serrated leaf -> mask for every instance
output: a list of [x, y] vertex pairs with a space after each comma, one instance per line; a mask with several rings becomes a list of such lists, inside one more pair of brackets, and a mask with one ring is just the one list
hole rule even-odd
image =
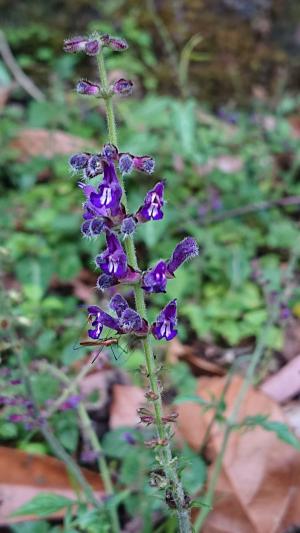
[[16, 516], [29, 515], [45, 516], [50, 515], [66, 507], [72, 506], [75, 502], [63, 496], [51, 493], [43, 493], [38, 495], [15, 511], [12, 516]]

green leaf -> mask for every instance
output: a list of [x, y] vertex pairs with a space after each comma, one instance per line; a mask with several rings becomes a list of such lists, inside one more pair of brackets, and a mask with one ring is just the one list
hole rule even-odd
[[51, 493], [43, 493], [37, 495], [28, 502], [22, 506], [11, 515], [16, 516], [29, 515], [31, 514], [39, 516], [46, 516], [54, 513], [66, 507], [72, 506], [75, 502], [63, 496]]
[[250, 427], [259, 426], [268, 431], [274, 432], [279, 439], [295, 448], [300, 451], [300, 441], [289, 427], [289, 426], [281, 422], [269, 420], [267, 416], [259, 414], [260, 415], [246, 417], [237, 427], [244, 427], [242, 426]]
[[186, 445], [181, 456], [181, 460], [186, 461], [186, 465], [182, 472], [181, 477], [184, 487], [188, 493], [193, 494], [199, 491], [202, 487], [206, 479], [206, 475], [207, 469], [205, 462], [201, 456], [197, 454], [191, 449]]

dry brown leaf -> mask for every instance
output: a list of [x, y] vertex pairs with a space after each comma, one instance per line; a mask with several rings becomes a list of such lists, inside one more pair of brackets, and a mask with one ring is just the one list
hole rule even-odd
[[300, 391], [300, 354], [282, 368], [274, 375], [270, 377], [260, 386], [260, 390], [268, 396], [279, 403], [283, 403], [297, 395]]
[[142, 389], [136, 386], [115, 384], [113, 387], [113, 395], [110, 413], [110, 427], [113, 429], [124, 426], [135, 426], [139, 423], [140, 419], [137, 414], [137, 410], [145, 401], [144, 393]]
[[[32, 455], [20, 450], [4, 447], [0, 447], [0, 498], [1, 502], [0, 513], [0, 525], [37, 518], [32, 516], [10, 517], [12, 513], [35, 496], [43, 492], [51, 492], [65, 496], [73, 499], [77, 499], [76, 495], [71, 485], [69, 476], [65, 466], [61, 461], [52, 457], [45, 455]], [[104, 494], [103, 485], [98, 474], [83, 468], [82, 471], [88, 481], [93, 488], [97, 497], [101, 498]], [[55, 516], [62, 516], [64, 513], [56, 513]]]
[[[295, 449], [279, 440], [274, 433], [258, 428], [243, 432], [232, 432], [224, 458], [222, 473], [217, 486], [214, 508], [206, 522], [202, 533], [282, 533], [287, 526], [300, 519], [300, 455]], [[179, 428], [183, 436], [194, 449], [199, 449], [203, 435], [211, 419], [211, 413], [201, 413], [201, 408], [191, 416], [191, 409], [185, 410], [183, 404], [179, 408]], [[240, 418], [259, 414], [268, 415], [272, 421], [286, 422], [281, 410], [276, 403], [259, 391], [251, 387], [241, 408]], [[224, 388], [225, 378], [212, 378], [204, 383], [200, 380], [198, 393], [208, 401], [212, 395], [219, 398]], [[209, 446], [211, 457], [215, 459], [220, 450], [223, 433], [221, 426], [213, 425]], [[231, 410], [243, 379], [235, 377], [228, 389], [226, 396], [227, 412]], [[210, 475], [213, 467], [212, 463]]]
[[35, 156], [42, 156], [48, 159], [52, 158], [56, 155], [72, 154], [72, 153], [84, 150], [94, 144], [87, 140], [58, 130], [54, 130], [52, 131], [40, 128], [32, 129], [27, 128], [20, 131], [17, 136], [12, 141], [10, 147], [19, 151], [19, 160], [23, 162]]
[[224, 375], [225, 371], [222, 367], [204, 358], [197, 354], [192, 346], [184, 345], [176, 338], [169, 343], [167, 351], [167, 359], [171, 364], [175, 364], [180, 359], [185, 361], [190, 364], [194, 371], [198, 373], [198, 375], [201, 373], [217, 375], [221, 376]]

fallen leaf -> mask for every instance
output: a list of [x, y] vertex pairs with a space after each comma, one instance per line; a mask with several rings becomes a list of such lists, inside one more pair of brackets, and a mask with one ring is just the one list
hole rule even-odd
[[167, 350], [167, 359], [171, 364], [175, 364], [179, 360], [183, 360], [190, 364], [190, 365], [196, 374], [210, 374], [217, 375], [221, 376], [225, 374], [225, 369], [215, 363], [208, 360], [202, 357], [197, 353], [193, 347], [188, 345], [184, 345], [176, 338], [169, 343]]
[[123, 426], [131, 427], [129, 426], [135, 426], [141, 421], [137, 414], [137, 410], [145, 401], [144, 391], [140, 388], [136, 386], [114, 384], [112, 392], [112, 401], [110, 413], [110, 426], [112, 430]]
[[[6, 447], [0, 447], [0, 499], [1, 503], [0, 512], [0, 525], [8, 524], [20, 521], [31, 520], [36, 516], [27, 516], [11, 517], [10, 515], [22, 505], [26, 503], [38, 494], [51, 492], [57, 494], [76, 500], [77, 498], [72, 487], [68, 473], [64, 464], [57, 459], [46, 455], [32, 455], [20, 450]], [[94, 490], [97, 497], [103, 497], [104, 493], [103, 485], [98, 474], [87, 469], [83, 468], [82, 472]], [[55, 513], [55, 516], [63, 516], [63, 512]]]
[[[224, 457], [221, 476], [218, 481], [213, 510], [208, 517], [203, 528], [203, 533], [282, 533], [286, 527], [296, 520], [300, 521], [300, 454], [292, 447], [279, 440], [273, 432], [266, 431], [259, 427], [249, 430], [232, 432]], [[178, 405], [179, 417], [178, 427], [182, 437], [195, 449], [199, 450], [205, 432], [213, 415], [198, 408], [191, 410], [191, 403], [188, 408]], [[265, 415], [278, 422], [286, 422], [280, 407], [261, 392], [251, 387], [240, 409], [240, 420], [248, 416]], [[204, 383], [200, 379], [198, 393], [203, 398], [209, 401], [212, 396], [219, 398], [224, 388], [225, 378], [212, 378]], [[211, 476], [215, 460], [221, 448], [224, 429], [218, 424], [213, 424], [209, 442], [210, 456], [213, 462], [209, 469], [209, 476]], [[231, 410], [242, 383], [242, 378], [235, 377], [228, 388], [226, 397], [227, 415]]]
[[91, 148], [94, 144], [87, 140], [58, 130], [48, 130], [40, 128], [32, 129], [27, 128], [20, 131], [16, 137], [11, 142], [10, 147], [17, 150], [19, 154], [19, 160], [23, 162], [33, 157], [40, 156], [50, 159], [57, 155], [72, 154], [72, 153], [82, 151], [87, 149], [87, 147]]
[[277, 372], [276, 374], [270, 377], [260, 386], [260, 390], [268, 396], [279, 403], [282, 403], [296, 396], [300, 391], [300, 355], [298, 355]]

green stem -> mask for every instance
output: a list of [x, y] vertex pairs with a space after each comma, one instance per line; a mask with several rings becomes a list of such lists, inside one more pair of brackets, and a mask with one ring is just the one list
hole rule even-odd
[[[85, 494], [87, 501], [93, 504], [97, 508], [101, 508], [103, 504], [95, 498], [93, 490], [83, 475], [80, 469], [72, 458], [65, 450], [53, 433], [46, 420], [43, 420], [39, 426], [40, 430], [55, 456], [64, 462], [68, 470], [73, 476]], [[34, 413], [37, 420], [40, 420], [40, 414], [33, 390], [29, 373], [19, 349], [17, 347], [16, 351], [21, 374], [23, 378], [27, 394], [33, 405]]]
[[275, 316], [272, 315], [266, 325], [261, 334], [254, 352], [244, 380], [237, 396], [235, 400], [231, 414], [225, 422], [225, 428], [220, 451], [216, 459], [208, 488], [204, 500], [205, 505], [200, 512], [195, 522], [194, 527], [196, 533], [200, 532], [205, 521], [212, 508], [216, 487], [221, 470], [229, 438], [232, 431], [237, 420], [240, 408], [251, 385], [258, 365], [263, 355], [265, 348], [269, 330], [274, 322]]
[[[155, 395], [157, 399], [153, 402], [155, 423], [158, 438], [167, 442], [166, 446], [161, 446], [159, 453], [159, 461], [165, 473], [168, 484], [172, 491], [177, 511], [180, 533], [191, 533], [190, 511], [187, 508], [185, 494], [180, 480], [177, 473], [176, 462], [176, 458], [172, 458], [172, 453], [166, 428], [162, 420], [163, 407], [161, 394], [158, 380], [154, 355], [149, 334], [143, 341], [143, 346], [145, 357], [145, 362], [151, 390]], [[117, 146], [117, 136], [113, 106], [112, 97], [108, 96], [105, 100], [106, 114], [109, 137], [109, 142]], [[127, 254], [128, 262], [134, 269], [138, 269], [138, 262], [133, 239], [130, 235], [125, 241], [125, 249]], [[138, 286], [134, 286], [134, 292], [137, 312], [147, 320], [147, 316], [145, 300], [143, 290]], [[104, 91], [108, 93], [108, 83], [102, 50], [98, 56], [98, 65], [101, 84]], [[127, 211], [127, 199], [124, 185], [122, 177], [118, 179], [123, 189], [123, 194], [122, 201]]]
[[[82, 424], [82, 428], [98, 458], [98, 467], [105, 490], [107, 496], [112, 496], [114, 493], [114, 489], [110, 474], [101, 444], [94, 429], [93, 425], [86, 408], [81, 402], [77, 408], [78, 414]], [[81, 379], [87, 374], [91, 367], [89, 362], [83, 367], [80, 373], [75, 380], [71, 381], [62, 371], [48, 363], [43, 362], [40, 366], [41, 369], [47, 370], [68, 386], [60, 397], [56, 405], [60, 405], [67, 399], [71, 392], [76, 390]], [[120, 533], [120, 526], [116, 506], [112, 505], [109, 510], [112, 522], [113, 530], [116, 533]], [[50, 415], [48, 411], [48, 416], [51, 416], [54, 412], [52, 406]]]

